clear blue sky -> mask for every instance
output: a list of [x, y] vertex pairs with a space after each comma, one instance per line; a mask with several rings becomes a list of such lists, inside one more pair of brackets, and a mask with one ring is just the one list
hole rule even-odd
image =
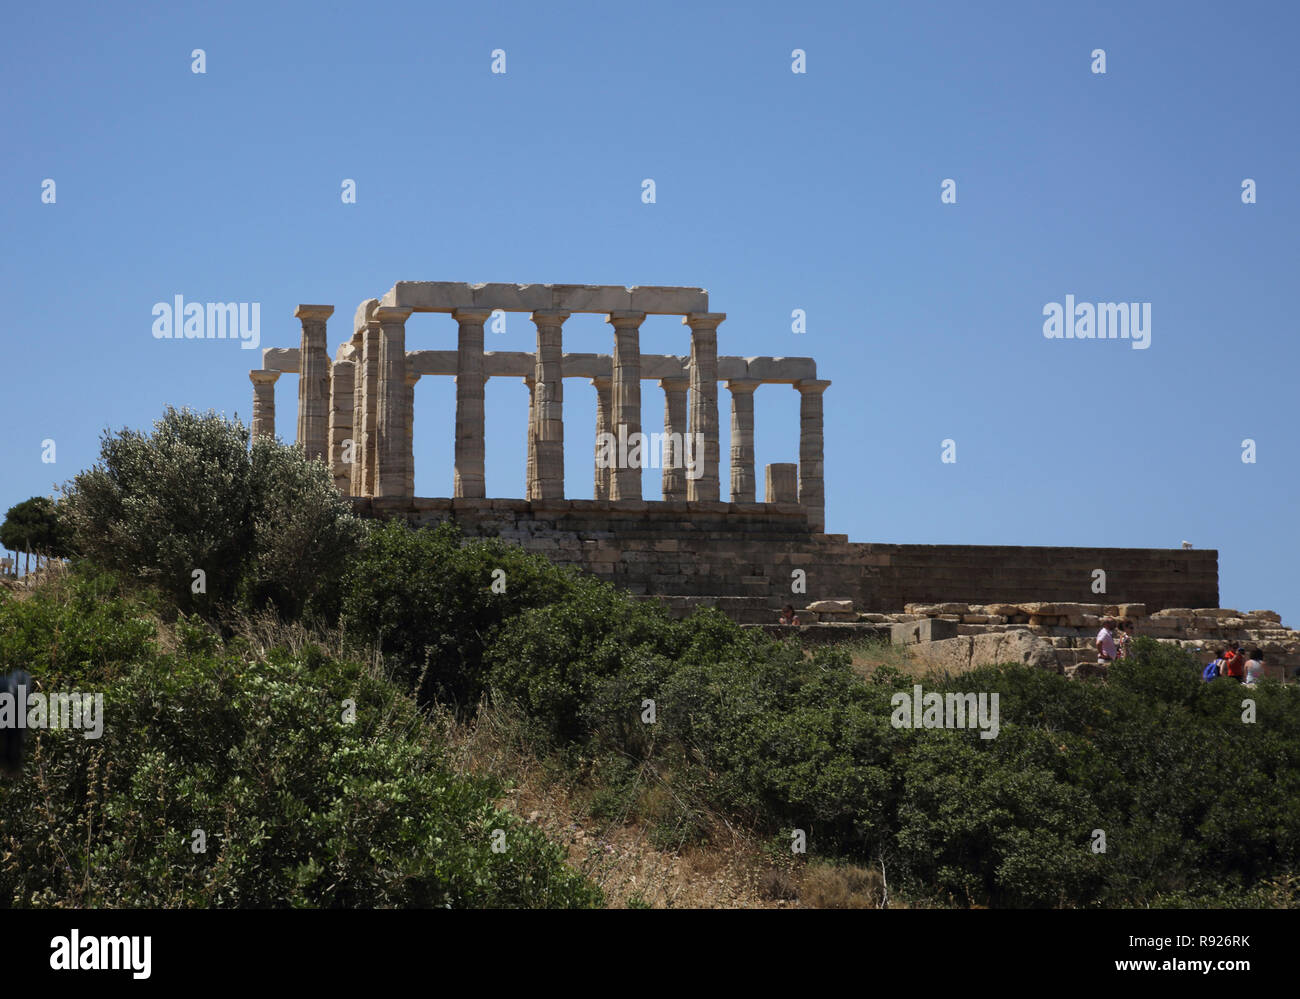
[[[261, 356], [228, 341], [155, 341], [151, 306], [168, 300], [261, 302], [263, 346], [297, 345], [296, 303], [334, 303], [330, 353], [348, 334], [356, 304], [402, 280], [698, 285], [708, 288], [725, 355], [813, 355], [826, 379], [827, 529], [863, 541], [1218, 548], [1223, 605], [1275, 609], [1300, 624], [1300, 551], [1293, 520], [1300, 469], [1293, 398], [1299, 358], [1292, 295], [1297, 261], [1297, 6], [1287, 3], [930, 4], [264, 3], [9, 6], [0, 40], [4, 339], [7, 432], [0, 436], [0, 507], [49, 490], [95, 460], [103, 428], [146, 427], [168, 403], [250, 416], [249, 370]], [[1070, 294], [1080, 301], [1152, 302], [1152, 344], [1044, 339], [1042, 307]], [[520, 382], [488, 382], [488, 493], [522, 496], [526, 390]], [[450, 494], [454, 384], [428, 378], [417, 387], [417, 492]], [[758, 464], [797, 459], [797, 393], [775, 385], [756, 394]], [[566, 383], [569, 496], [590, 497], [594, 393], [583, 381]], [[643, 328], [643, 352], [687, 353], [688, 333], [675, 319], [651, 318]], [[408, 348], [451, 348], [455, 324], [427, 314], [408, 323]], [[612, 337], [599, 316], [568, 322], [565, 349], [608, 351]], [[489, 349], [533, 349], [528, 317], [515, 314]], [[292, 436], [296, 377], [279, 382], [279, 428]], [[646, 429], [659, 426], [662, 393], [644, 384]], [[1242, 179], [1257, 181], [1258, 204], [1241, 203]], [[957, 181], [957, 204], [940, 204], [943, 179]], [[1106, 50], [1106, 75], [1090, 72], [1092, 49]], [[505, 49], [507, 73], [491, 74], [491, 50]], [[807, 51], [807, 74], [791, 73], [793, 49]], [[357, 181], [357, 204], [341, 203], [343, 179]], [[808, 333], [790, 331], [795, 308], [807, 310]], [[939, 461], [944, 438], [957, 442], [956, 464]], [[656, 181], [657, 203], [641, 203], [642, 179]], [[206, 50], [206, 74], [191, 72], [192, 49]], [[56, 204], [41, 203], [43, 179], [56, 180]], [[1241, 462], [1243, 439], [1256, 440], [1257, 463]], [[56, 463], [42, 464], [42, 440], [56, 441]]]

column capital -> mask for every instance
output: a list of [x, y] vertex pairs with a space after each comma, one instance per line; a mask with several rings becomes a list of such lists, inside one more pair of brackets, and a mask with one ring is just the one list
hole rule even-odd
[[716, 330], [717, 326], [728, 317], [726, 313], [687, 313], [682, 320], [683, 325], [687, 325], [694, 331]]
[[249, 372], [250, 380], [255, 384], [259, 384], [274, 385], [280, 376], [282, 372], [274, 370], [268, 370], [256, 369]]
[[335, 307], [331, 305], [300, 304], [295, 308], [294, 315], [303, 320], [316, 320], [323, 321], [328, 319], [335, 312]]
[[375, 321], [382, 325], [403, 325], [414, 310], [406, 307], [393, 307], [381, 306], [374, 310]]
[[832, 384], [830, 380], [807, 379], [794, 382], [793, 387], [802, 394], [815, 393], [821, 393]]
[[643, 312], [621, 310], [609, 312], [606, 316], [605, 322], [611, 324], [617, 329], [639, 329], [647, 314]]
[[412, 371], [410, 367], [407, 366], [405, 374], [405, 383], [409, 386], [414, 386], [419, 381], [422, 376], [420, 373]]
[[764, 382], [756, 379], [729, 379], [725, 383], [729, 391], [734, 394], [751, 394]]
[[688, 376], [680, 376], [668, 377], [659, 379], [660, 386], [666, 393], [679, 392], [688, 392], [690, 385], [690, 380]]
[[537, 326], [551, 325], [556, 326], [560, 325], [572, 315], [571, 311], [560, 309], [547, 309], [543, 310], [534, 310], [529, 317]]
[[591, 385], [599, 390], [608, 389], [612, 384], [612, 376], [596, 376], [589, 380]]
[[453, 309], [451, 313], [452, 317], [459, 323], [463, 322], [468, 323], [483, 324], [491, 317], [493, 310], [485, 309], [466, 308], [464, 309]]

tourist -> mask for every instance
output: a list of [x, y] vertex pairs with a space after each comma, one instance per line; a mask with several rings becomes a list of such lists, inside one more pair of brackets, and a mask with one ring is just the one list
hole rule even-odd
[[1245, 675], [1245, 654], [1238, 642], [1236, 645], [1229, 648], [1223, 659], [1222, 676], [1232, 678], [1244, 683]]
[[779, 622], [782, 625], [800, 625], [800, 620], [792, 604], [786, 604], [783, 609]]
[[1124, 620], [1119, 625], [1118, 630], [1115, 635], [1116, 655], [1116, 660], [1124, 660], [1129, 658], [1132, 641], [1131, 629], [1133, 623], [1129, 620]]
[[1202, 673], [1202, 679], [1207, 682], [1222, 675], [1224, 660], [1225, 650], [1221, 648], [1216, 651], [1215, 657], [1211, 662], [1207, 664]]
[[1264, 653], [1257, 648], [1250, 651], [1250, 659], [1245, 663], [1245, 684], [1249, 686], [1255, 686], [1264, 675]]
[[1095, 643], [1097, 650], [1099, 663], [1109, 663], [1114, 661], [1117, 653], [1113, 631], [1116, 625], [1114, 619], [1108, 617], [1101, 620], [1101, 628], [1097, 636]]

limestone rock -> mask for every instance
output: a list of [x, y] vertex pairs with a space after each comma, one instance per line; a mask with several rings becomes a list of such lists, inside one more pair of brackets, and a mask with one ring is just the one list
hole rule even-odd
[[853, 612], [853, 602], [850, 600], [831, 600], [821, 600], [810, 603], [805, 609], [811, 612]]
[[1004, 663], [1020, 663], [1057, 672], [1062, 670], [1057, 651], [1050, 641], [1023, 630], [951, 638], [937, 641], [923, 642], [912, 647], [915, 656], [934, 668], [952, 673], [964, 672], [980, 666]]

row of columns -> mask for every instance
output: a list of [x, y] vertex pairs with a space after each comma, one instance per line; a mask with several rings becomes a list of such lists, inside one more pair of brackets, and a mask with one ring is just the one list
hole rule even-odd
[[[331, 363], [326, 348], [326, 321], [333, 312], [332, 306], [302, 305], [295, 312], [302, 323], [297, 437], [309, 458], [320, 458], [334, 469], [336, 486], [354, 496], [414, 496], [413, 412], [414, 388], [420, 376], [406, 368], [405, 323], [412, 309], [381, 306], [372, 299], [365, 312], [365, 326], [352, 340], [352, 356]], [[688, 479], [681, 454], [663, 467], [663, 495], [666, 500], [715, 501], [720, 500], [717, 380], [717, 330], [724, 313], [696, 313], [682, 319], [691, 331], [689, 376], [659, 380], [665, 394], [664, 433], [703, 440], [699, 476]], [[562, 328], [570, 313], [561, 309], [532, 312], [538, 336], [534, 371], [524, 379], [529, 391], [526, 499], [559, 499], [564, 497], [563, 355]], [[453, 310], [458, 327], [456, 393], [454, 497], [485, 498], [485, 399], [484, 329], [490, 310]], [[597, 452], [602, 434], [641, 434], [641, 373], [639, 332], [645, 312], [612, 312], [606, 318], [615, 330], [610, 376], [590, 379], [597, 392]], [[806, 380], [793, 383], [801, 395], [798, 497], [814, 530], [824, 530], [823, 435], [822, 394], [830, 381]], [[756, 490], [753, 396], [760, 380], [727, 380], [731, 398], [731, 502], [754, 502]], [[613, 501], [641, 499], [641, 469], [595, 467], [594, 498]], [[253, 436], [274, 435], [274, 386], [278, 371], [251, 371], [254, 389]]]

